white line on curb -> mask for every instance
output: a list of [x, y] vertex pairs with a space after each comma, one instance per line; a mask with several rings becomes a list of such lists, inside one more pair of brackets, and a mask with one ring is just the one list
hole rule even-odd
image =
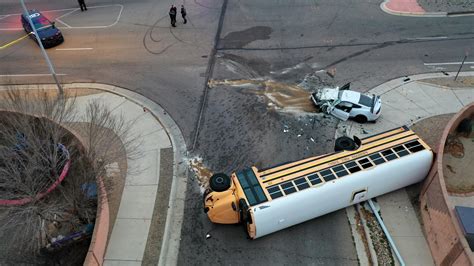
[[438, 37], [421, 37], [409, 38], [406, 39], [410, 40], [433, 40], [446, 39], [449, 37], [445, 36], [440, 36]]
[[[459, 65], [463, 63], [461, 62], [441, 62], [439, 63], [424, 63], [425, 66], [444, 65]], [[470, 61], [472, 62], [464, 62], [464, 64], [474, 64], [474, 61]]]
[[94, 48], [58, 48], [54, 50], [63, 51], [74, 51], [87, 50], [91, 50]]
[[[0, 77], [27, 77], [29, 76], [33, 77], [42, 76], [51, 76], [51, 74], [6, 74], [4, 75], [0, 75]], [[64, 76], [68, 74], [66, 74], [55, 74], [58, 76]]]

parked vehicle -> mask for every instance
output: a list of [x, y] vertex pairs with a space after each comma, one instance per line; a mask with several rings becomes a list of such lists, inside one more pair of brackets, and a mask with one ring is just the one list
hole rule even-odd
[[28, 17], [30, 18], [33, 24], [44, 47], [49, 48], [61, 44], [64, 40], [63, 36], [60, 30], [56, 27], [54, 22], [49, 21], [46, 17], [36, 10], [29, 10], [27, 14], [21, 14], [21, 22], [24, 29], [26, 33], [30, 34], [30, 36], [36, 43], [37, 41], [34, 31], [29, 22]]
[[381, 106], [381, 100], [379, 96], [365, 94], [358, 92], [349, 90], [350, 86], [350, 82], [339, 88], [325, 88], [319, 89], [311, 95], [311, 99], [316, 106], [322, 111], [328, 114], [330, 114], [344, 121], [352, 117], [356, 121], [362, 123], [369, 121], [375, 121], [380, 116]]
[[210, 180], [210, 190], [204, 194], [204, 209], [212, 223], [229, 224], [243, 223], [251, 240], [283, 229], [349, 206], [421, 181], [429, 172], [433, 158], [433, 151], [420, 137], [406, 127], [401, 127], [363, 139], [343, 137], [336, 140], [335, 150], [339, 152], [309, 158], [264, 169], [253, 167], [233, 173], [230, 177], [221, 173], [213, 175]]

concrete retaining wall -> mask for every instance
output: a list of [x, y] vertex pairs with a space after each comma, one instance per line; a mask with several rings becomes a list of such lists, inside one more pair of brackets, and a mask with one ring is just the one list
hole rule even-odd
[[431, 170], [424, 184], [420, 194], [421, 213], [424, 224], [424, 229], [433, 258], [437, 265], [474, 265], [474, 258], [466, 240], [459, 225], [452, 205], [449, 200], [443, 174], [443, 160], [444, 148], [448, 134], [454, 131], [457, 127], [461, 120], [474, 114], [474, 103], [471, 103], [452, 118], [444, 130], [438, 146], [437, 157], [434, 162]]

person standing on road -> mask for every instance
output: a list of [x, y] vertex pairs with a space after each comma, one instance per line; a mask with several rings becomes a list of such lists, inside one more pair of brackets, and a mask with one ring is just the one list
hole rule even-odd
[[172, 5], [169, 12], [170, 17], [171, 21], [171, 25], [174, 27], [176, 27], [176, 22], [177, 8], [173, 5]]
[[86, 12], [87, 10], [87, 6], [86, 8], [85, 0], [78, 0], [79, 6], [80, 4], [81, 12], [85, 10]]
[[186, 8], [185, 10], [184, 5], [181, 5], [181, 14], [184, 21], [184, 25], [185, 24], [187, 23], [186, 14]]

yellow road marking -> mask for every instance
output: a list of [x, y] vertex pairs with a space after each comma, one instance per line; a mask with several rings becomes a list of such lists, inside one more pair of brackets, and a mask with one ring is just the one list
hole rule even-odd
[[28, 33], [30, 34], [25, 34], [27, 35], [23, 36], [22, 37], [8, 43], [2, 46], [0, 46], [0, 50], [4, 49], [18, 42], [19, 42], [24, 39], [28, 37], [31, 33]]

